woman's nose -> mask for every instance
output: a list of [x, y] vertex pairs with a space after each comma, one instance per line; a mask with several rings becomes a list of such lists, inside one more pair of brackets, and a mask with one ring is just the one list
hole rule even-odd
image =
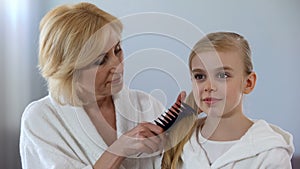
[[123, 61], [122, 58], [123, 57], [118, 56], [113, 52], [108, 53], [110, 54], [109, 58], [110, 58], [109, 60], [109, 64], [112, 66], [117, 66]]
[[123, 67], [123, 62], [122, 64], [123, 60], [119, 57], [114, 55], [110, 57], [112, 58], [111, 59], [109, 63], [111, 67], [111, 71], [114, 73], [120, 71], [122, 71]]

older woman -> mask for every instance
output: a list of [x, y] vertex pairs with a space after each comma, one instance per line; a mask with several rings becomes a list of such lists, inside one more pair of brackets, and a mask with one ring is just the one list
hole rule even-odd
[[[123, 84], [123, 55], [120, 43], [120, 36], [122, 29], [122, 24], [113, 16], [88, 3], [81, 3], [73, 5], [62, 5], [48, 12], [41, 21], [40, 26], [39, 65], [42, 76], [47, 80], [49, 95], [28, 105], [24, 112], [22, 117], [20, 143], [20, 150], [23, 168], [37, 169], [48, 168], [92, 168], [96, 169], [113, 168], [142, 168], [147, 169], [160, 168], [160, 154], [163, 137], [161, 128], [151, 123], [143, 122], [153, 120], [163, 111], [164, 107], [152, 97], [144, 93], [127, 89]], [[135, 158], [141, 154], [141, 158]]]

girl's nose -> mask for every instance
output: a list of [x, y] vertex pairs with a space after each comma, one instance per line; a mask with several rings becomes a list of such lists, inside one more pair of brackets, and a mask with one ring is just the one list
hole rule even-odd
[[217, 88], [215, 84], [213, 83], [211, 79], [209, 79], [205, 82], [204, 91], [207, 92], [212, 92], [217, 90]]

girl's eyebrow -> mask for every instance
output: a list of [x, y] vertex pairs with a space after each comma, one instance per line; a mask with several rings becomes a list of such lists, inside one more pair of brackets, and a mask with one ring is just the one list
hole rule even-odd
[[225, 67], [216, 68], [215, 70], [219, 71], [226, 70], [232, 70], [234, 69], [229, 66], [223, 66]]
[[[223, 66], [225, 67], [221, 67], [214, 69], [217, 71], [232, 70], [230, 71], [234, 70], [232, 68], [228, 66]], [[201, 72], [206, 72], [207, 70], [206, 69], [196, 68], [192, 70], [192, 73], [198, 72], [196, 73]]]
[[202, 72], [206, 72], [206, 70], [198, 68], [196, 68], [192, 70], [192, 74], [193, 73], [197, 72], [196, 73]]

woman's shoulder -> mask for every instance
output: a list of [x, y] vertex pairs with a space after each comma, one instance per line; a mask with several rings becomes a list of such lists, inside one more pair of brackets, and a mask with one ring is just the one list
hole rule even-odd
[[165, 107], [164, 107], [162, 102], [155, 97], [150, 94], [143, 91], [137, 90], [130, 90], [130, 95], [132, 100], [135, 100], [138, 105], [144, 105], [149, 108], [150, 107], [154, 108], [155, 109], [159, 109], [161, 113], [164, 109], [165, 111]]
[[137, 100], [143, 99], [147, 99], [151, 98], [151, 99], [153, 98], [150, 94], [140, 90], [133, 89], [129, 89], [128, 92], [130, 96], [139, 99]]
[[22, 115], [22, 121], [32, 121], [36, 119], [44, 119], [46, 115], [50, 113], [55, 111], [55, 106], [54, 106], [50, 95], [48, 95], [38, 100], [36, 100], [32, 102], [28, 105], [27, 106], [24, 111]]
[[139, 114], [140, 120], [147, 121], [152, 120], [156, 118], [163, 112], [164, 112], [165, 108], [161, 102], [150, 94], [143, 91], [133, 89], [129, 89], [125, 87], [121, 92], [114, 96], [114, 100], [116, 108], [116, 109], [120, 110], [123, 114], [126, 114], [132, 116], [134, 112]]
[[124, 87], [120, 93], [115, 96], [115, 100], [122, 100], [123, 103], [124, 101], [125, 100], [130, 101], [132, 104], [137, 105], [147, 105], [147, 107], [154, 105], [157, 107], [163, 108], [164, 107], [162, 103], [158, 99], [154, 97], [150, 94], [140, 90], [132, 89], [127, 88], [129, 87]]
[[27, 112], [34, 112], [38, 110], [39, 112], [42, 109], [44, 109], [50, 105], [51, 105], [51, 99], [49, 95], [45, 96], [44, 97], [34, 101], [33, 100], [30, 104], [29, 103], [25, 109], [24, 113]]

